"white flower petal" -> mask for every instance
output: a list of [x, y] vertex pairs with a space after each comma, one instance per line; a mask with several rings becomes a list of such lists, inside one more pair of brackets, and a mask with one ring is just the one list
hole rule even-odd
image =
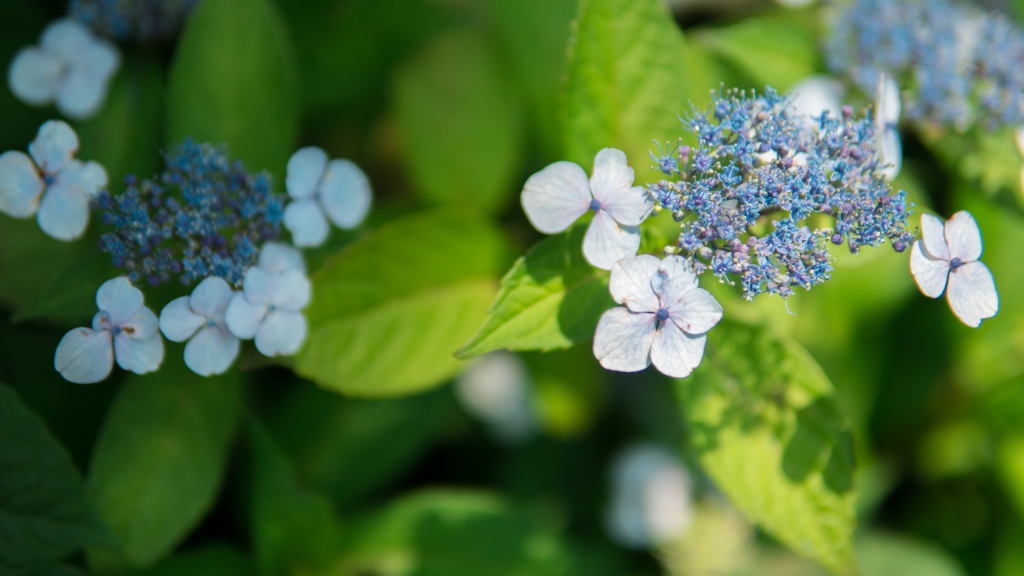
[[93, 117], [100, 109], [105, 99], [108, 87], [108, 80], [87, 69], [74, 68], [67, 76], [57, 93], [56, 102], [56, 107], [63, 115], [76, 120], [83, 120]]
[[12, 93], [21, 101], [31, 105], [41, 106], [53, 101], [62, 82], [65, 70], [65, 62], [63, 58], [53, 53], [33, 47], [26, 47], [18, 52], [11, 63], [8, 74], [8, 83]]
[[266, 306], [258, 304], [252, 304], [241, 292], [235, 292], [225, 312], [225, 322], [231, 333], [240, 338], [245, 339], [253, 338], [265, 316], [267, 311]]
[[196, 313], [208, 319], [212, 319], [222, 315], [233, 295], [233, 291], [226, 281], [219, 277], [212, 276], [203, 280], [193, 291], [189, 299], [190, 308]]
[[695, 335], [684, 332], [673, 322], [664, 322], [655, 337], [651, 349], [651, 361], [661, 373], [673, 378], [684, 378], [690, 375], [699, 365], [702, 359], [706, 342], [706, 335], [702, 334]]
[[671, 310], [673, 307], [677, 306], [684, 294], [698, 286], [698, 279], [691, 265], [684, 257], [676, 255], [669, 255], [659, 262], [659, 267], [652, 276], [650, 283], [652, 288], [658, 299], [659, 307], [664, 307]]
[[942, 259], [932, 258], [924, 248], [922, 239], [912, 244], [910, 264], [912, 273], [917, 284], [924, 295], [933, 298], [941, 296], [945, 289], [949, 272], [949, 261]]
[[45, 173], [55, 175], [71, 161], [79, 147], [78, 137], [72, 128], [65, 122], [58, 120], [51, 120], [42, 124], [35, 139], [29, 146], [29, 153], [39, 168]]
[[300, 310], [308, 304], [311, 298], [311, 284], [304, 274], [296, 271], [287, 271], [278, 275], [270, 302], [278, 308], [294, 311]]
[[77, 187], [90, 197], [95, 195], [108, 184], [108, 176], [106, 170], [99, 163], [91, 161], [87, 162], [73, 160], [61, 170], [57, 178], [58, 183]]
[[96, 303], [99, 310], [106, 312], [114, 325], [119, 325], [134, 315], [144, 305], [144, 297], [141, 291], [134, 287], [126, 277], [122, 276], [104, 282], [98, 290], [96, 296]]
[[999, 308], [999, 300], [995, 285], [993, 276], [985, 264], [976, 261], [967, 263], [957, 269], [950, 272], [947, 289], [947, 299], [954, 313], [968, 326], [978, 327], [983, 319], [995, 316]]
[[327, 166], [328, 156], [322, 149], [314, 146], [300, 148], [290, 158], [287, 165], [286, 188], [289, 194], [294, 198], [307, 198], [315, 193]]
[[635, 187], [625, 187], [605, 194], [601, 201], [602, 209], [608, 212], [621, 224], [631, 226], [636, 226], [643, 222], [653, 212], [655, 205], [654, 199], [648, 190], [641, 186]]
[[613, 265], [609, 280], [609, 291], [615, 302], [625, 306], [633, 312], [646, 312], [655, 313], [659, 307], [659, 302], [657, 296], [652, 288], [651, 280], [658, 271], [661, 261], [655, 256], [644, 254], [619, 260]]
[[922, 214], [921, 219], [921, 227], [923, 244], [923, 248], [926, 256], [933, 259], [950, 260], [951, 258], [947, 244], [945, 234], [945, 229], [942, 220], [930, 214]]
[[586, 174], [581, 167], [572, 162], [560, 161], [552, 164], [531, 176], [526, 182], [521, 197], [523, 208], [532, 225], [539, 231], [550, 234], [560, 232], [568, 227], [588, 210], [592, 198]]
[[836, 118], [840, 117], [844, 91], [842, 82], [831, 76], [822, 74], [808, 77], [802, 80], [788, 91], [793, 95], [792, 104], [801, 117], [800, 121], [808, 131], [814, 130], [819, 124], [820, 117], [824, 111], [829, 111], [831, 117]]
[[105, 379], [112, 370], [114, 354], [110, 333], [104, 330], [95, 330], [87, 328], [77, 328], [68, 332], [61, 340], [56, 350], [54, 362], [55, 369], [68, 381], [81, 384], [93, 383]]
[[297, 249], [289, 245], [282, 242], [275, 242], [271, 241], [264, 243], [259, 255], [257, 266], [269, 272], [276, 273], [283, 272], [289, 270], [295, 270], [305, 274], [306, 268], [301, 252]]
[[39, 175], [33, 162], [25, 153], [15, 151], [11, 151], [0, 155], [0, 212], [16, 218], [26, 218], [32, 216], [37, 210], [45, 184]]
[[260, 353], [266, 356], [289, 355], [293, 354], [300, 349], [306, 336], [307, 328], [306, 320], [302, 313], [284, 310], [277, 310], [267, 314], [255, 335], [255, 344]]
[[603, 313], [600, 319], [594, 336], [593, 351], [600, 364], [606, 369], [623, 372], [636, 372], [644, 369], [650, 365], [650, 350], [656, 334], [656, 315], [647, 313], [633, 313], [624, 307], [615, 307]]
[[143, 306], [128, 318], [121, 321], [117, 324], [128, 337], [134, 340], [148, 340], [159, 331], [159, 322], [157, 316], [147, 307]]
[[586, 259], [595, 267], [608, 270], [619, 260], [636, 254], [639, 248], [641, 240], [640, 232], [637, 226], [620, 225], [613, 217], [603, 210], [599, 210], [595, 214], [584, 239], [583, 250]]
[[951, 258], [958, 258], [965, 263], [977, 260], [981, 257], [983, 246], [980, 230], [973, 216], [969, 212], [961, 211], [954, 214], [946, 223], [944, 227], [944, 236]]
[[326, 241], [329, 231], [328, 223], [318, 203], [312, 198], [291, 201], [285, 209], [283, 219], [285, 227], [291, 232], [293, 244], [300, 247], [312, 247], [321, 245]]
[[181, 342], [187, 340], [201, 327], [206, 323], [207, 319], [203, 316], [195, 313], [190, 304], [190, 297], [184, 296], [173, 300], [162, 309], [159, 319], [159, 327], [164, 336], [174, 342]]
[[270, 304], [276, 287], [277, 279], [282, 273], [272, 273], [257, 267], [251, 267], [246, 273], [243, 279], [243, 292], [247, 301], [253, 304], [262, 305], [266, 305]]
[[337, 226], [343, 229], [351, 229], [356, 227], [363, 221], [369, 210], [372, 198], [372, 192], [368, 178], [357, 165], [347, 160], [331, 160], [320, 185], [319, 196], [321, 205], [328, 218]]
[[1018, 151], [1024, 157], [1024, 127], [1018, 127], [1015, 132], [1015, 139]]
[[232, 334], [218, 327], [205, 326], [185, 345], [184, 359], [187, 366], [194, 372], [202, 376], [208, 376], [223, 373], [229, 368], [237, 356], [240, 348], [240, 340]]
[[45, 191], [38, 209], [37, 218], [40, 228], [48, 235], [56, 239], [66, 241], [78, 238], [85, 232], [89, 218], [89, 200], [85, 193], [76, 187], [59, 184], [54, 184]]
[[630, 188], [634, 180], [634, 170], [628, 166], [627, 157], [622, 151], [612, 148], [604, 148], [596, 154], [590, 184], [590, 188], [594, 197], [603, 203], [613, 200], [613, 194], [618, 192], [622, 188]]
[[696, 288], [683, 294], [681, 299], [669, 311], [671, 320], [686, 333], [695, 335], [705, 333], [715, 326], [723, 317], [723, 308], [709, 292], [701, 288]]
[[899, 89], [894, 79], [890, 76], [883, 74], [880, 78], [879, 84], [878, 105], [878, 119], [883, 125], [890, 126], [896, 124], [899, 120], [901, 112], [901, 101]]
[[119, 49], [112, 43], [104, 39], [93, 37], [86, 47], [75, 58], [72, 65], [75, 70], [85, 71], [105, 84], [116, 72], [120, 66], [121, 56]]
[[49, 24], [42, 34], [40, 42], [40, 46], [62, 56], [70, 61], [74, 61], [96, 41], [95, 37], [84, 24], [73, 18], [63, 18]]
[[898, 131], [894, 128], [885, 128], [882, 134], [882, 144], [881, 157], [882, 163], [886, 166], [881, 169], [882, 176], [887, 180], [892, 181], [897, 177], [901, 169], [902, 161], [902, 150], [900, 138]]
[[139, 374], [152, 372], [158, 369], [163, 359], [164, 353], [164, 347], [162, 339], [158, 331], [146, 339], [134, 339], [123, 332], [114, 337], [114, 355], [118, 364], [122, 369]]

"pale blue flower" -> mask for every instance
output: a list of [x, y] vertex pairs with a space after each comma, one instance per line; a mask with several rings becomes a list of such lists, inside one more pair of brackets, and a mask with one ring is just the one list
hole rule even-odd
[[187, 366], [199, 375], [208, 376], [225, 372], [238, 355], [240, 343], [238, 338], [228, 330], [225, 318], [226, 309], [234, 293], [226, 281], [218, 277], [208, 277], [195, 288], [190, 296], [177, 298], [169, 303], [160, 313], [159, 326], [165, 337], [174, 342], [188, 341], [184, 353], [184, 359]]
[[911, 252], [911, 270], [920, 289], [927, 297], [938, 298], [945, 290], [950, 306], [959, 319], [969, 326], [978, 327], [983, 319], [995, 316], [999, 308], [999, 299], [993, 276], [985, 264], [979, 261], [982, 253], [982, 240], [979, 228], [972, 215], [964, 210], [955, 214], [945, 224], [937, 217], [924, 213], [921, 218], [922, 239], [913, 244]]
[[318, 246], [325, 242], [329, 234], [328, 220], [344, 230], [357, 227], [368, 213], [372, 199], [372, 192], [367, 177], [353, 162], [342, 159], [329, 161], [325, 152], [318, 147], [305, 147], [292, 154], [287, 166], [286, 188], [293, 199], [286, 208], [284, 214], [284, 224], [292, 234], [293, 243], [298, 247]]
[[110, 80], [120, 66], [121, 56], [116, 46], [104, 39], [96, 37], [87, 27], [72, 18], [65, 18], [52, 23], [44, 30], [38, 47], [27, 47], [18, 52], [12, 62], [8, 74], [8, 83], [13, 94], [27, 104], [39, 106], [55, 103], [61, 113], [73, 119], [86, 119], [96, 114], [103, 104]]
[[269, 241], [264, 244], [258, 257], [257, 266], [269, 272], [275, 273], [279, 273], [291, 270], [306, 274], [306, 266], [300, 251], [293, 247], [282, 242]]
[[97, 291], [96, 301], [99, 312], [93, 317], [92, 328], [77, 328], [67, 333], [57, 347], [54, 362], [55, 369], [67, 380], [81, 384], [99, 382], [110, 374], [114, 358], [122, 369], [139, 374], [143, 374], [157, 370], [163, 359], [164, 347], [158, 328], [158, 320], [155, 314], [145, 306], [142, 292], [133, 286], [126, 277], [118, 277], [105, 282]]
[[583, 243], [583, 254], [594, 267], [609, 270], [619, 260], [636, 254], [641, 242], [639, 226], [653, 211], [656, 201], [643, 186], [633, 186], [634, 171], [627, 163], [626, 155], [618, 149], [605, 148], [597, 154], [589, 183], [585, 171], [577, 164], [566, 161], [553, 163], [530, 177], [525, 184], [521, 198], [525, 213], [535, 228], [544, 233], [551, 234], [563, 231], [589, 210], [595, 213]]
[[455, 384], [456, 397], [466, 411], [484, 422], [491, 433], [501, 442], [507, 444], [520, 444], [530, 439], [536, 433], [537, 423], [532, 407], [531, 379], [525, 362], [516, 354], [505, 351], [495, 351], [482, 357], [461, 374]]
[[700, 364], [706, 341], [706, 333], [719, 322], [723, 315], [722, 307], [709, 292], [698, 287], [698, 279], [688, 261], [683, 257], [671, 255], [662, 260], [650, 255], [641, 255], [617, 261], [611, 272], [609, 290], [615, 302], [621, 305], [604, 312], [597, 326], [593, 346], [595, 356], [605, 369], [624, 372], [637, 372], [653, 364], [661, 373], [674, 378], [685, 378]]
[[226, 310], [225, 318], [228, 329], [236, 336], [243, 339], [254, 338], [257, 349], [265, 356], [289, 355], [299, 351], [306, 336], [307, 322], [301, 311], [310, 301], [311, 293], [310, 282], [303, 273], [296, 270], [286, 270], [282, 272], [271, 272], [259, 267], [252, 267], [246, 272], [243, 282], [243, 291], [234, 294]]
[[650, 443], [640, 443], [629, 446], [617, 455], [612, 465], [610, 477], [610, 496], [605, 521], [609, 536], [619, 544], [631, 548], [641, 549], [674, 541], [689, 528], [693, 521], [692, 484], [690, 478], [678, 457], [661, 447]]
[[82, 162], [74, 158], [79, 145], [77, 136], [70, 126], [61, 121], [48, 121], [40, 127], [37, 137], [29, 146], [29, 155], [16, 151], [10, 151], [0, 155], [0, 212], [16, 218], [27, 218], [35, 215], [42, 230], [51, 237], [61, 240], [71, 240], [82, 236], [88, 224], [90, 199], [106, 186], [108, 178], [105, 169], [96, 162]]

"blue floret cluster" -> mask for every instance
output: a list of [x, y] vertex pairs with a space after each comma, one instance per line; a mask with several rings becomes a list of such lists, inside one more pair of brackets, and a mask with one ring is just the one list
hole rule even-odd
[[1024, 122], [1024, 33], [1004, 16], [986, 12], [975, 6], [943, 0], [855, 0], [834, 14], [830, 36], [826, 43], [826, 59], [833, 72], [847, 76], [865, 92], [875, 94], [881, 74], [891, 75], [902, 89], [907, 118], [917, 121], [951, 126], [964, 131], [976, 122], [989, 129], [1005, 126], [1017, 127]]
[[225, 148], [185, 141], [165, 154], [166, 169], [154, 178], [140, 182], [133, 176], [126, 177], [126, 191], [118, 196], [103, 191], [95, 201], [103, 223], [114, 228], [100, 239], [100, 248], [111, 255], [114, 266], [125, 268], [127, 276], [135, 283], [144, 280], [155, 286], [177, 276], [185, 286], [209, 276], [219, 276], [235, 286], [240, 286], [246, 270], [255, 263], [262, 242], [279, 237], [284, 196], [272, 193], [272, 177], [265, 172], [250, 175], [240, 161], [230, 161]]
[[889, 240], [897, 251], [904, 251], [915, 237], [907, 228], [908, 211], [904, 192], [895, 193], [878, 171], [881, 167], [871, 115], [857, 118], [847, 106], [839, 119], [823, 113], [814, 131], [807, 131], [788, 100], [770, 88], [762, 95], [735, 90], [719, 91], [706, 111], [695, 109], [683, 120], [683, 126], [697, 137], [697, 147], [680, 146], [654, 158], [663, 172], [674, 178], [648, 186], [660, 207], [670, 211], [683, 228], [676, 247], [670, 249], [687, 256], [698, 275], [708, 270], [730, 285], [738, 278], [748, 301], [764, 292], [789, 297], [797, 285], [807, 289], [828, 279], [832, 270], [827, 243], [847, 244], [851, 252]]
[[199, 0], [69, 0], [68, 11], [71, 16], [81, 21], [101, 35], [120, 40], [150, 40], [167, 38], [175, 34], [181, 26], [189, 12], [197, 5]]

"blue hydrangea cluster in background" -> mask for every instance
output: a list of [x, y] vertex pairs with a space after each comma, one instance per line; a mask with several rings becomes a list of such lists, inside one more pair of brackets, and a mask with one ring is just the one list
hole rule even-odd
[[1002, 15], [985, 12], [975, 6], [940, 0], [856, 0], [835, 12], [826, 46], [827, 65], [836, 73], [846, 75], [866, 93], [875, 94], [882, 73], [892, 76], [903, 90], [906, 116], [912, 120], [953, 126], [962, 131], [979, 121], [988, 130], [1003, 126], [1015, 127], [1024, 123], [1024, 33]]
[[186, 285], [209, 276], [219, 276], [238, 288], [247, 269], [255, 263], [261, 243], [279, 237], [283, 208], [283, 196], [272, 193], [272, 177], [266, 172], [249, 174], [240, 161], [230, 161], [225, 148], [185, 141], [165, 154], [166, 169], [153, 179], [139, 182], [132, 176], [126, 178], [127, 191], [116, 196], [104, 191], [96, 200], [103, 224], [114, 227], [114, 231], [103, 234], [99, 247], [111, 255], [114, 266], [125, 268], [127, 276], [134, 283], [144, 280], [155, 286], [176, 276]]
[[86, 24], [99, 34], [119, 40], [150, 40], [166, 38], [173, 35], [178, 31], [189, 12], [198, 4], [198, 0], [69, 0], [69, 15]]
[[[695, 150], [683, 145], [654, 158], [663, 172], [677, 180], [663, 180], [649, 187], [659, 206], [672, 212], [683, 228], [675, 250], [687, 256], [698, 275], [709, 269], [724, 282], [733, 283], [732, 277], [739, 277], [747, 300], [765, 292], [788, 297], [796, 285], [807, 289], [828, 279], [832, 270], [827, 243], [846, 244], [853, 253], [863, 246], [877, 246], [889, 239], [896, 251], [905, 251], [915, 235], [906, 229], [908, 213], [903, 192], [894, 193], [879, 171], [882, 166], [871, 116], [855, 117], [851, 108], [844, 107], [841, 119], [823, 113], [815, 130], [807, 131], [789, 101], [770, 88], [762, 95], [733, 90], [718, 93], [705, 113], [696, 109], [683, 120], [684, 127], [693, 132], [699, 142]], [[833, 228], [808, 226], [809, 222], [829, 225]]]

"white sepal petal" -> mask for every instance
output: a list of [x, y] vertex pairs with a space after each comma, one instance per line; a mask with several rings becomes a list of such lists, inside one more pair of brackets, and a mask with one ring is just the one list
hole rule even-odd
[[58, 175], [57, 182], [64, 185], [75, 186], [91, 198], [108, 185], [108, 176], [106, 170], [98, 163], [93, 161], [83, 162], [72, 160]]
[[654, 198], [646, 188], [638, 186], [636, 187], [625, 187], [605, 194], [601, 201], [602, 209], [612, 215], [619, 224], [631, 226], [638, 226], [652, 213], [655, 207]]
[[306, 267], [301, 252], [297, 249], [285, 243], [269, 241], [264, 243], [259, 255], [257, 266], [269, 272], [278, 273], [290, 270], [294, 270], [302, 273], [306, 273]]
[[225, 312], [225, 321], [230, 332], [239, 338], [250, 339], [254, 337], [267, 311], [264, 305], [250, 303], [243, 293], [237, 291], [233, 296]]
[[644, 369], [650, 365], [650, 351], [656, 332], [656, 315], [647, 313], [633, 313], [624, 307], [615, 307], [603, 313], [596, 328], [593, 345], [594, 354], [603, 368], [610, 370], [624, 372], [636, 372]]
[[183, 296], [173, 300], [164, 307], [160, 314], [159, 321], [159, 327], [164, 336], [174, 342], [181, 342], [187, 340], [201, 327], [206, 323], [206, 318], [194, 312], [189, 302], [189, 297]]
[[678, 301], [669, 308], [670, 319], [684, 332], [695, 335], [705, 333], [715, 326], [723, 317], [723, 308], [709, 292], [701, 288], [695, 288], [684, 293]]
[[293, 354], [300, 349], [306, 336], [307, 326], [305, 317], [301, 313], [285, 310], [277, 310], [267, 314], [255, 335], [255, 344], [260, 353], [266, 356], [289, 355]]
[[103, 330], [95, 330], [87, 328], [77, 328], [70, 331], [62, 338], [55, 353], [54, 368], [68, 381], [81, 384], [95, 383], [105, 379], [112, 370], [114, 354], [110, 332]]
[[0, 155], [0, 212], [16, 218], [27, 218], [36, 213], [45, 184], [39, 175], [34, 164], [27, 154], [15, 151], [11, 151]]
[[951, 258], [946, 241], [944, 225], [941, 219], [929, 214], [922, 214], [921, 219], [921, 223], [923, 247], [925, 251], [925, 256], [935, 259], [950, 260]]
[[622, 151], [612, 148], [603, 148], [595, 157], [592, 174], [589, 184], [593, 197], [604, 203], [613, 200], [613, 196], [618, 193], [620, 189], [631, 187], [634, 180], [634, 170], [628, 166], [627, 157]]
[[147, 340], [159, 332], [159, 322], [157, 316], [147, 307], [144, 306], [137, 309], [135, 313], [118, 324], [124, 333], [130, 338], [134, 340]]
[[946, 288], [947, 278], [949, 274], [949, 262], [943, 259], [931, 258], [923, 247], [923, 240], [918, 240], [912, 245], [910, 263], [912, 275], [923, 294], [931, 298], [936, 298], [942, 295]]
[[610, 270], [617, 261], [630, 256], [636, 255], [641, 242], [640, 230], [637, 226], [620, 225], [613, 217], [603, 210], [598, 210], [585, 235], [583, 246], [583, 253], [589, 263], [598, 268]]
[[66, 241], [74, 240], [83, 235], [87, 227], [89, 218], [89, 200], [85, 193], [79, 188], [62, 184], [54, 184], [44, 192], [37, 214], [38, 223], [43, 232], [55, 239]]
[[66, 17], [50, 23], [43, 31], [40, 41], [40, 46], [62, 56], [70, 62], [76, 61], [83, 53], [89, 49], [90, 45], [96, 42], [96, 38], [86, 26], [74, 18]]
[[299, 200], [294, 200], [288, 204], [284, 212], [283, 219], [284, 225], [291, 232], [293, 243], [299, 247], [315, 247], [324, 243], [328, 237], [329, 231], [328, 223], [318, 203], [313, 199], [308, 198]]
[[159, 368], [164, 356], [164, 347], [161, 335], [157, 331], [147, 339], [134, 339], [123, 332], [114, 337], [114, 353], [116, 361], [122, 369], [139, 374], [144, 374], [155, 371]]
[[144, 298], [142, 292], [133, 286], [126, 276], [121, 276], [104, 282], [97, 291], [96, 302], [98, 309], [108, 314], [112, 323], [118, 325], [130, 318], [137, 310], [143, 306]]
[[802, 80], [788, 91], [793, 95], [792, 104], [801, 117], [800, 121], [809, 132], [819, 126], [819, 121], [823, 112], [829, 111], [832, 118], [840, 117], [844, 91], [842, 83], [837, 79], [828, 75], [813, 75]]
[[895, 179], [900, 172], [902, 164], [902, 149], [900, 137], [898, 131], [894, 128], [886, 128], [882, 135], [882, 143], [881, 158], [884, 165], [881, 172], [885, 179], [891, 181]]
[[330, 161], [320, 186], [320, 204], [330, 221], [342, 229], [351, 229], [357, 227], [363, 220], [370, 209], [372, 193], [369, 181], [365, 174], [351, 161], [342, 159]]
[[243, 292], [247, 301], [253, 304], [260, 305], [268, 305], [272, 303], [273, 296], [277, 288], [277, 280], [281, 275], [281, 273], [272, 273], [257, 267], [251, 267], [246, 273], [243, 279]]
[[240, 346], [240, 340], [231, 333], [216, 326], [205, 326], [186, 344], [184, 354], [185, 363], [192, 371], [202, 376], [208, 376], [223, 373], [231, 366], [238, 354]]
[[310, 146], [298, 150], [289, 159], [286, 170], [286, 188], [290, 196], [294, 198], [307, 198], [315, 193], [327, 166], [328, 156], [321, 148]]
[[980, 230], [973, 216], [969, 212], [961, 211], [954, 214], [946, 223], [944, 227], [944, 236], [951, 258], [958, 258], [963, 262], [969, 262], [977, 260], [981, 257], [983, 246]]
[[108, 88], [107, 80], [87, 69], [79, 68], [74, 68], [65, 78], [56, 96], [56, 107], [63, 115], [76, 120], [84, 120], [93, 117], [101, 108], [105, 99]]
[[531, 176], [526, 182], [521, 197], [523, 208], [532, 225], [541, 232], [550, 234], [560, 232], [566, 229], [589, 209], [592, 198], [586, 174], [582, 168], [573, 162], [561, 161], [552, 164]]
[[614, 301], [618, 304], [624, 305], [633, 312], [646, 312], [655, 313], [659, 307], [659, 302], [656, 294], [652, 288], [651, 279], [658, 271], [661, 261], [655, 256], [645, 254], [619, 260], [612, 268], [609, 280], [609, 291]]
[[995, 316], [999, 308], [999, 300], [995, 285], [993, 276], [985, 264], [976, 261], [967, 263], [956, 270], [950, 272], [947, 288], [947, 299], [954, 313], [967, 325], [973, 327], [978, 327], [983, 319]]
[[189, 299], [189, 307], [196, 313], [208, 319], [213, 319], [223, 314], [233, 294], [232, 289], [223, 278], [212, 276], [203, 280], [193, 291]]
[[270, 303], [280, 308], [293, 311], [301, 310], [308, 304], [311, 298], [311, 284], [304, 274], [290, 270], [279, 274], [275, 281], [275, 288]]
[[35, 139], [29, 146], [29, 153], [37, 165], [44, 173], [55, 174], [64, 168], [72, 159], [78, 150], [79, 144], [77, 135], [67, 123], [59, 120], [51, 120], [42, 124]]
[[64, 72], [65, 62], [63, 58], [53, 53], [33, 47], [27, 47], [20, 50], [13, 59], [8, 72], [8, 83], [12, 93], [21, 101], [31, 105], [39, 106], [47, 104], [53, 101], [61, 84]]
[[669, 255], [659, 262], [659, 267], [652, 276], [650, 283], [652, 288], [657, 296], [660, 306], [671, 310], [678, 305], [685, 293], [692, 290], [698, 286], [698, 279], [691, 265], [684, 257], [676, 255]]
[[119, 49], [112, 43], [104, 39], [94, 37], [88, 45], [76, 58], [73, 65], [76, 69], [86, 71], [91, 75], [98, 79], [101, 83], [106, 84], [119, 68], [121, 63], [121, 55]]
[[699, 365], [702, 359], [706, 342], [706, 335], [702, 334], [695, 335], [684, 332], [673, 322], [669, 321], [663, 323], [654, 339], [650, 354], [652, 363], [661, 373], [674, 378], [684, 378], [690, 375]]

